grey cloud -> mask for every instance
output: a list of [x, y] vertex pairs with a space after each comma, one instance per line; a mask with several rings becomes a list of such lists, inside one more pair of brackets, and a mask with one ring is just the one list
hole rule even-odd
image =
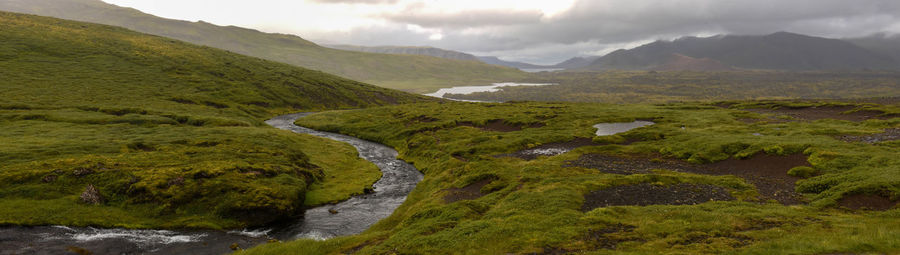
[[[494, 53], [511, 60], [530, 60], [536, 62], [549, 62], [586, 52], [601, 51], [638, 41], [674, 38], [691, 35], [736, 34], [765, 34], [782, 31], [837, 38], [863, 36], [875, 33], [897, 34], [900, 29], [900, 1], [888, 0], [788, 0], [727, 1], [723, 0], [685, 0], [681, 1], [659, 0], [634, 1], [630, 0], [579, 0], [571, 9], [549, 18], [538, 12], [514, 12], [495, 10], [482, 10], [443, 14], [424, 13], [416, 6], [410, 6], [404, 12], [382, 16], [398, 25], [388, 36], [377, 30], [358, 30], [347, 40], [352, 43], [372, 45], [401, 44], [405, 41], [468, 52]], [[432, 29], [438, 29], [445, 35], [442, 41], [428, 41], [427, 36], [402, 29], [404, 24], [413, 24]], [[471, 33], [472, 29], [483, 33]]]
[[454, 13], [423, 13], [417, 12], [417, 9], [407, 9], [406, 11], [396, 14], [383, 15], [382, 17], [395, 22], [413, 24], [429, 28], [455, 29], [475, 27], [529, 24], [534, 24], [539, 23], [543, 15], [541, 11], [515, 11], [493, 10], [476, 10]]
[[398, 2], [398, 0], [311, 0], [312, 2], [332, 4], [394, 4]]

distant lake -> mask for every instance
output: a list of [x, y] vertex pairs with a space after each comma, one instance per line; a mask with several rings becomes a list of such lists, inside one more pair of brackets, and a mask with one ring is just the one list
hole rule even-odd
[[565, 69], [561, 68], [536, 68], [534, 69], [519, 69], [522, 71], [532, 73], [548, 71], [546, 72], [551, 72], [563, 70]]
[[444, 94], [469, 94], [479, 92], [495, 92], [499, 91], [501, 87], [526, 86], [540, 86], [557, 85], [553, 83], [518, 83], [508, 82], [506, 83], [494, 83], [493, 85], [483, 86], [463, 86], [447, 88], [443, 88], [434, 93], [424, 94], [424, 95], [433, 97], [444, 98]]

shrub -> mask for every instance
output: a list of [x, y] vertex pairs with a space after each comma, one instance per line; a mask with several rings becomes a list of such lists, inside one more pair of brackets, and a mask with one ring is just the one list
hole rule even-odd
[[786, 173], [789, 175], [802, 178], [808, 178], [813, 176], [817, 174], [817, 170], [811, 167], [805, 166], [799, 166], [797, 167], [792, 168]]

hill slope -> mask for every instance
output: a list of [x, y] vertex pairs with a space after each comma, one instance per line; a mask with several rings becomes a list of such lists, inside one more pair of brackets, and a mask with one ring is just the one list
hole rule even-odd
[[730, 71], [734, 69], [726, 65], [725, 65], [718, 61], [706, 58], [694, 58], [680, 54], [674, 53], [664, 62], [660, 65], [654, 68], [653, 70], [666, 71]]
[[343, 50], [374, 53], [395, 54], [422, 55], [449, 59], [475, 61], [481, 61], [473, 55], [466, 53], [426, 46], [416, 47], [418, 46], [376, 46], [372, 47], [352, 45], [326, 45], [326, 47]]
[[98, 0], [0, 0], [0, 10], [27, 13], [124, 27], [137, 31], [182, 40], [188, 42], [227, 50], [242, 54], [304, 67], [390, 88], [419, 92], [426, 92], [441, 87], [517, 80], [528, 74], [511, 68], [499, 67], [471, 61], [454, 60], [425, 56], [397, 55], [365, 53], [332, 49], [320, 46], [296, 36], [280, 34], [272, 34], [231, 26], [218, 26], [203, 22], [191, 22], [166, 19], [146, 14], [136, 10], [107, 4]]
[[882, 34], [878, 34], [870, 36], [858, 38], [846, 39], [845, 40], [873, 52], [891, 57], [899, 63], [900, 63], [900, 35], [889, 36]]
[[[49, 224], [143, 227], [177, 227], [228, 228], [259, 224], [299, 213], [310, 185], [322, 181], [320, 177], [340, 168], [362, 169], [356, 176], [381, 176], [376, 167], [356, 157], [356, 151], [349, 145], [273, 129], [261, 121], [280, 113], [341, 108], [355, 108], [421, 100], [417, 96], [348, 80], [324, 73], [129, 31], [121, 28], [20, 14], [0, 12], [0, 97], [0, 182], [0, 224], [44, 225]], [[98, 205], [83, 204], [78, 197], [92, 184], [105, 199]], [[361, 193], [369, 183], [356, 187]]]
[[578, 69], [589, 66], [595, 61], [601, 57], [599, 56], [586, 56], [584, 57], [574, 57], [564, 61], [551, 66], [552, 68], [573, 69]]
[[537, 65], [528, 63], [512, 61], [508, 61], [497, 58], [499, 57], [489, 56], [479, 56], [478, 59], [485, 63], [510, 67], [522, 69], [537, 69], [548, 68], [548, 66]]
[[706, 58], [718, 61], [726, 65], [746, 69], [785, 70], [797, 71], [806, 70], [844, 70], [877, 69], [893, 69], [897, 67], [897, 61], [885, 56], [874, 53], [845, 41], [781, 32], [763, 36], [721, 36], [704, 38], [686, 37], [671, 41], [658, 41], [632, 49], [615, 51], [595, 61], [587, 69], [602, 70], [614, 69], [627, 70], [640, 70], [651, 69], [662, 64], [674, 54], [680, 54], [695, 58]]

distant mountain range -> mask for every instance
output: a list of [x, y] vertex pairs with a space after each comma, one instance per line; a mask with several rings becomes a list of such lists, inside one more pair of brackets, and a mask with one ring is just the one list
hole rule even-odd
[[477, 61], [492, 65], [496, 65], [521, 69], [535, 69], [552, 68], [549, 66], [537, 65], [528, 63], [511, 61], [506, 61], [494, 56], [477, 56], [462, 52], [437, 48], [428, 46], [368, 46], [346, 45], [324, 45], [327, 47], [336, 49], [354, 51], [374, 53], [395, 54], [424, 55], [448, 59], [461, 60]]
[[521, 69], [539, 69], [550, 68], [549, 66], [537, 65], [528, 63], [512, 61], [506, 61], [493, 56], [479, 56], [478, 59], [485, 63], [496, 65], [511, 67]]
[[371, 52], [427, 55], [445, 58], [470, 60], [475, 58], [485, 63], [521, 69], [616, 70], [696, 71], [770, 70], [793, 71], [864, 70], [893, 70], [900, 69], [900, 36], [875, 35], [867, 37], [847, 39], [832, 39], [785, 32], [778, 32], [773, 34], [757, 36], [747, 35], [724, 35], [709, 37], [684, 37], [671, 41], [658, 41], [630, 49], [621, 49], [603, 56], [590, 56], [574, 57], [554, 65], [540, 65], [504, 60], [491, 56], [475, 56], [466, 53], [429, 47], [384, 46], [380, 47], [340, 46], [341, 49]]
[[456, 51], [448, 50], [427, 46], [370, 46], [342, 45], [323, 45], [326, 47], [343, 50], [375, 53], [394, 54], [423, 55], [449, 59], [475, 61], [481, 61], [478, 57], [470, 54]]
[[900, 62], [900, 35], [888, 36], [880, 34], [859, 38], [845, 39], [845, 40], [871, 51], [884, 56], [888, 56], [899, 62]]
[[297, 36], [281, 34], [264, 33], [255, 30], [231, 26], [219, 26], [204, 22], [192, 22], [166, 19], [143, 13], [137, 10], [108, 4], [99, 0], [2, 0], [0, 4], [0, 10], [61, 18], [123, 27], [145, 33], [186, 41], [192, 43], [223, 49], [233, 52], [308, 68], [390, 88], [418, 92], [426, 92], [437, 88], [464, 85], [480, 84], [523, 79], [528, 74], [517, 70], [473, 61], [413, 55], [377, 54], [340, 50], [323, 47]]
[[900, 61], [884, 53], [879, 53], [876, 47], [884, 47], [883, 52], [890, 51], [889, 44], [874, 40], [861, 40], [856, 43], [848, 41], [809, 36], [784, 32], [779, 32], [774, 34], [759, 36], [742, 36], [728, 35], [703, 38], [695, 37], [685, 37], [671, 41], [658, 41], [632, 49], [615, 51], [596, 60], [584, 69], [599, 70], [721, 70], [730, 68], [797, 71], [824, 70], [898, 69]]

